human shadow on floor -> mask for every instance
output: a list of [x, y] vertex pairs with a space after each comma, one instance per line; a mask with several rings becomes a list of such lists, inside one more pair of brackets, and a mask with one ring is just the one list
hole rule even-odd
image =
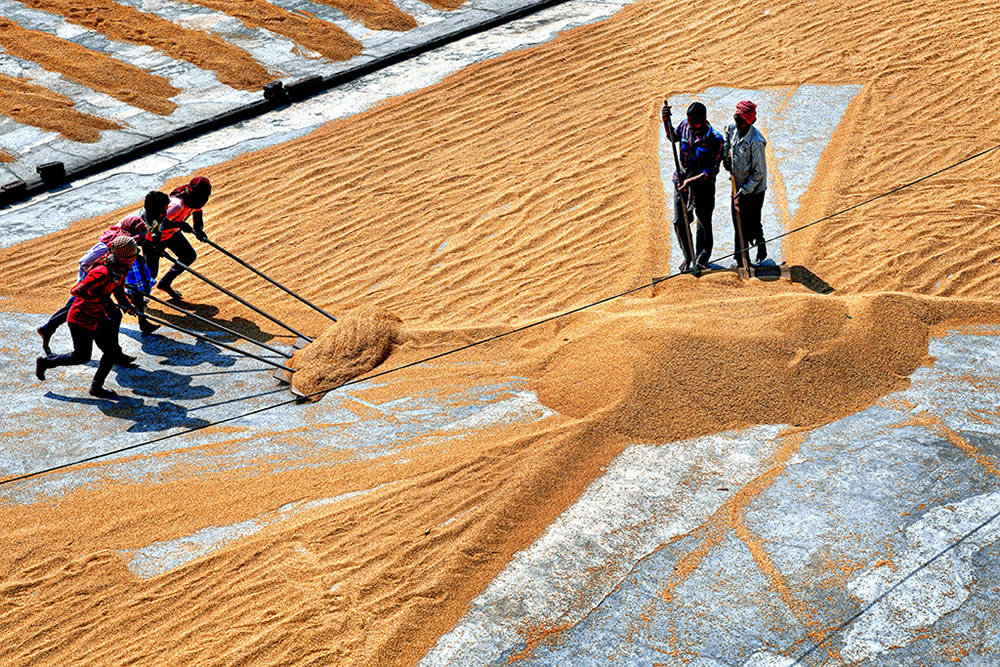
[[787, 277], [791, 282], [800, 284], [814, 292], [821, 294], [831, 294], [835, 289], [828, 283], [804, 266], [800, 265], [787, 266], [777, 265], [772, 262], [754, 266], [754, 277], [760, 280], [767, 281], [778, 280], [783, 277]]
[[[813, 291], [820, 294], [829, 294], [835, 291], [831, 285], [802, 265], [789, 266], [776, 264], [773, 260], [768, 259], [758, 265], [752, 265], [753, 277], [763, 281], [777, 281], [783, 278], [787, 278], [792, 282], [800, 284]], [[736, 271], [735, 262], [728, 266], [715, 263], [710, 264], [707, 269], [695, 275], [701, 276], [719, 272]]]
[[805, 267], [800, 265], [794, 265], [789, 268], [791, 282], [798, 283], [819, 294], [829, 294], [834, 292], [835, 288]]
[[[219, 312], [219, 307], [209, 304], [198, 304], [183, 302], [177, 302], [177, 306], [194, 314], [217, 323], [253, 340], [266, 343], [278, 337], [261, 329], [256, 322], [243, 317], [234, 317], [228, 320], [216, 316]], [[224, 342], [232, 342], [238, 339], [231, 334], [223, 332], [196, 318], [172, 309], [161, 304], [150, 303], [150, 313], [177, 326], [201, 333], [210, 332]]]
[[155, 403], [148, 403], [142, 399], [121, 395], [113, 399], [102, 399], [86, 396], [68, 396], [49, 391], [44, 395], [48, 398], [62, 402], [93, 406], [108, 417], [135, 422], [125, 430], [130, 433], [144, 433], [164, 431], [176, 428], [194, 428], [206, 426], [211, 423], [207, 420], [193, 417], [188, 414], [188, 408], [168, 401], [159, 401]]
[[194, 400], [207, 398], [215, 395], [216, 391], [205, 385], [193, 385], [191, 376], [164, 369], [148, 370], [141, 367], [129, 367], [117, 366], [115, 370], [117, 384], [132, 391], [135, 395], [151, 398], [163, 398], [187, 400]]
[[237, 354], [220, 348], [200, 339], [189, 339], [181, 340], [158, 334], [142, 334], [134, 329], [123, 327], [120, 333], [137, 341], [145, 354], [155, 357], [161, 357], [159, 364], [169, 366], [190, 367], [205, 364], [224, 368], [233, 366], [241, 358]]

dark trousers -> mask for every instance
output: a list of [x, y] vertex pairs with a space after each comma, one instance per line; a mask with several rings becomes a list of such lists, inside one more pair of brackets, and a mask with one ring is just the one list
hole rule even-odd
[[694, 254], [688, 246], [686, 230], [684, 228], [684, 214], [681, 195], [675, 188], [674, 195], [674, 225], [679, 244], [687, 262], [691, 263], [692, 259], [706, 266], [711, 257], [714, 241], [712, 227], [712, 218], [715, 200], [715, 181], [695, 183], [687, 189], [691, 192], [685, 195], [684, 200], [692, 199], [688, 204], [688, 220], [693, 214], [697, 221]]
[[122, 353], [121, 349], [118, 344], [117, 336], [121, 318], [116, 321], [103, 320], [95, 331], [71, 322], [68, 326], [73, 340], [73, 352], [45, 357], [44, 366], [50, 368], [62, 366], [86, 364], [91, 360], [94, 343], [103, 353], [92, 383], [97, 386], [102, 386], [114, 364]]
[[[762, 208], [766, 191], [740, 196], [740, 209], [738, 214], [731, 203], [731, 212], [734, 228], [734, 247], [737, 251], [736, 260], [741, 267], [747, 267], [750, 263], [750, 255], [748, 249], [757, 244], [757, 256], [758, 262], [763, 260], [767, 254], [761, 218]], [[739, 230], [736, 226], [741, 223], [743, 247], [741, 253]]]
[[149, 333], [157, 328], [157, 325], [151, 322], [145, 315], [145, 311], [147, 304], [147, 300], [143, 293], [135, 290], [126, 289], [126, 294], [129, 300], [132, 304], [136, 314], [140, 329], [144, 333]]
[[41, 333], [47, 338], [51, 337], [58, 328], [60, 326], [66, 323], [70, 308], [76, 298], [71, 296], [64, 306], [55, 312], [38, 330]]
[[144, 313], [146, 304], [146, 300], [142, 293], [134, 290], [126, 289], [126, 295], [133, 306], [136, 313], [140, 315]]
[[[70, 309], [76, 297], [71, 296], [64, 306], [55, 312], [39, 329], [46, 337], [51, 337], [58, 328], [60, 326], [66, 323]], [[116, 306], [110, 305], [107, 308], [110, 320], [114, 323], [115, 333], [116, 337], [119, 329], [122, 318], [121, 313]], [[143, 312], [140, 308], [137, 312]]]
[[[179, 261], [186, 265], [190, 266], [197, 257], [197, 253], [182, 232], [178, 232], [166, 241], [159, 244], [155, 244], [149, 241], [143, 241], [143, 251], [151, 276], [155, 278], [158, 274], [159, 263], [163, 248], [169, 249]], [[160, 287], [169, 287], [174, 279], [185, 270], [174, 263], [160, 281]]]

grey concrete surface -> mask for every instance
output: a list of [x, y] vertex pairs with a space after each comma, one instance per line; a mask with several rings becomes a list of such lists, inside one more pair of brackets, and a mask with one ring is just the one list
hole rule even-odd
[[[170, 148], [97, 175], [74, 181], [57, 191], [44, 193], [11, 207], [0, 208], [0, 246], [6, 246], [68, 227], [72, 222], [115, 210], [128, 202], [139, 201], [146, 190], [161, 187], [164, 181], [225, 160], [302, 136], [329, 121], [354, 115], [385, 99], [429, 86], [468, 65], [553, 39], [559, 32], [611, 16], [628, 2], [573, 0], [527, 18], [433, 51], [315, 97]], [[59, 140], [57, 135], [21, 125], [12, 120], [0, 117], [0, 147], [7, 147], [6, 141], [29, 148], [39, 161], [64, 160], [71, 150], [79, 157], [86, 157], [84, 145]], [[148, 112], [142, 118], [154, 123], [163, 120]], [[214, 88], [204, 95], [210, 98], [219, 93]], [[1, 11], [12, 0], [0, 0]], [[238, 98], [222, 98], [226, 104]], [[214, 74], [197, 71], [214, 79]]]
[[[678, 443], [638, 443], [625, 451], [564, 515], [509, 565], [471, 605], [464, 619], [428, 653], [422, 665], [498, 665], [517, 655], [523, 664], [554, 665], [612, 664], [775, 665], [806, 664], [927, 665], [1000, 663], [997, 611], [1000, 607], [1000, 420], [1000, 340], [995, 329], [988, 335], [953, 334], [931, 342], [935, 365], [915, 372], [909, 389], [888, 396], [869, 409], [810, 432], [773, 483], [752, 498], [740, 514], [748, 533], [731, 530], [713, 547], [699, 528], [752, 480], [769, 471], [771, 454], [783, 444], [780, 426], [771, 425]], [[976, 448], [979, 460], [941, 434], [942, 427]], [[555, 632], [531, 647], [528, 642], [548, 629]], [[829, 643], [815, 649], [815, 637], [829, 635]], [[686, 562], [706, 550], [689, 573]]]
[[[1000, 444], [997, 417], [1000, 400], [1000, 339], [993, 332], [954, 334], [931, 342], [936, 363], [913, 374], [911, 387], [862, 412], [809, 432], [775, 480], [740, 506], [744, 530], [729, 529], [713, 544], [705, 524], [772, 468], [775, 453], [791, 445], [777, 424], [678, 443], [637, 442], [622, 453], [572, 507], [498, 576], [424, 659], [424, 664], [498, 664], [518, 655], [526, 663], [560, 665], [615, 664], [759, 665], [824, 664], [903, 665], [1000, 664], [997, 612], [1000, 607]], [[287, 400], [266, 366], [178, 335], [143, 337], [128, 323], [122, 335], [126, 351], [139, 354], [139, 368], [114, 371], [108, 384], [123, 392], [120, 401], [95, 400], [85, 394], [94, 366], [55, 369], [43, 384], [32, 377], [40, 315], [3, 313], [0, 330], [0, 476], [22, 474], [181, 431]], [[36, 503], [109, 478], [156, 482], [202, 469], [259, 473], [321, 463], [324, 447], [366, 458], [406, 452], [419, 439], [447, 440], [471, 429], [552, 418], [520, 377], [512, 377], [453, 396], [439, 396], [435, 388], [368, 407], [384, 417], [361, 418], [348, 406], [363, 399], [354, 391], [329, 396], [318, 404], [282, 406], [231, 422], [234, 432], [196, 431], [115, 456], [99, 466], [69, 469], [0, 487], [0, 503]], [[0, 245], [10, 245], [120, 207], [171, 177], [299, 136], [332, 119], [359, 112], [380, 100], [428, 85], [471, 63], [550, 39], [561, 30], [612, 15], [621, 3], [571, 2], [530, 19], [450, 46], [282, 111], [217, 132], [0, 212]], [[793, 221], [830, 135], [857, 89], [853, 86], [803, 86], [777, 90], [710, 89], [687, 97], [708, 102], [712, 120], [720, 126], [736, 100], [748, 97], [760, 103], [761, 124], [770, 142], [769, 166], [781, 177], [768, 197], [767, 231]], [[210, 525], [188, 536], [118, 554], [138, 578], [167, 572], [313, 507], [347, 498], [312, 498], [233, 525]], [[0, 130], [43, 157], [80, 150], [0, 118]], [[178, 80], [208, 74], [137, 47], [126, 52]], [[18, 21], [45, 20], [62, 34], [87, 38], [95, 48], [123, 48], [37, 13], [22, 11]], [[287, 440], [288, 431], [305, 423], [317, 457]], [[717, 256], [730, 236], [728, 211], [717, 203]], [[281, 0], [283, 5], [320, 12], [323, 6], [299, 0]], [[503, 11], [503, 1], [475, 3], [476, 12]], [[429, 10], [420, 20], [431, 26], [444, 20]], [[69, 346], [64, 329], [53, 343], [58, 351]], [[232, 445], [234, 435], [253, 435], [252, 444]], [[167, 12], [180, 3], [143, 2]], [[828, 635], [829, 644], [813, 650], [815, 638]], [[198, 447], [216, 442], [211, 458]], [[243, 39], [272, 39], [250, 30]], [[0, 56], [2, 67], [22, 66]], [[4, 13], [17, 3], [0, 0]], [[380, 35], [366, 36], [375, 49]]]
[[[124, 325], [121, 339], [124, 351], [139, 357], [137, 368], [115, 368], [106, 386], [120, 392], [117, 399], [96, 399], [86, 393], [97, 364], [51, 369], [42, 383], [33, 376], [33, 359], [40, 352], [34, 330], [45, 316], [5, 313], [0, 332], [0, 477], [23, 475], [137, 445], [142, 447], [102, 458], [98, 467], [70, 468], [0, 486], [0, 504], [29, 504], [55, 499], [65, 493], [97, 483], [119, 480], [138, 481], [154, 485], [165, 479], [224, 471], [263, 474], [307, 466], [331, 466], [324, 454], [349, 452], [352, 461], [402, 454], [415, 447], [438, 444], [484, 428], [548, 419], [553, 415], [525, 385], [525, 378], [513, 377], [446, 396], [436, 387], [376, 404], [363, 399], [364, 390], [396, 382], [392, 376], [331, 393], [315, 404], [287, 404], [293, 396], [271, 376], [271, 366], [180, 334], [142, 336], [133, 325]], [[211, 525], [188, 536], [118, 554], [137, 577], [149, 577], [169, 571], [297, 514], [363, 493], [302, 501], [232, 525]], [[263, 408], [267, 410], [229, 423], [229, 430], [189, 430]], [[52, 341], [56, 352], [68, 349], [68, 334], [63, 327]], [[464, 374], [465, 363], [444, 361], [442, 365]], [[378, 416], [361, 418], [355, 408], [360, 404]], [[200, 447], [213, 442], [220, 445], [208, 452]], [[225, 342], [236, 343], [229, 336], [216, 336]], [[257, 352], [260, 348], [237, 344]]]
[[[175, 332], [143, 336], [133, 324], [124, 323], [120, 340], [125, 352], [139, 357], [138, 368], [116, 367], [105, 386], [120, 392], [118, 399], [96, 399], [86, 393], [97, 364], [50, 369], [45, 383], [34, 378], [34, 358], [41, 353], [35, 328], [47, 319], [44, 315], [5, 313], [0, 331], [0, 477], [22, 475], [173, 434], [181, 435], [108, 458], [99, 471], [68, 470], [0, 487], [0, 502], [35, 502], [48, 495], [65, 492], [100, 479], [154, 480], [181, 465], [233, 470], [263, 465], [276, 471], [309, 464], [324, 450], [351, 450], [359, 458], [383, 456], [409, 446], [410, 441], [437, 433], [443, 438], [504, 423], [545, 418], [552, 415], [525, 387], [525, 378], [512, 377], [498, 384], [487, 384], [454, 396], [443, 396], [433, 387], [423, 396], [403, 396], [376, 407], [357, 395], [372, 386], [396, 382], [391, 376], [329, 395], [317, 403], [283, 405], [230, 423], [237, 431], [255, 435], [254, 444], [233, 450], [227, 457], [184, 450], [195, 445], [231, 440], [233, 433], [206, 431], [182, 432], [223, 419], [292, 400], [293, 396], [272, 377], [269, 365]], [[285, 440], [284, 433], [308, 422], [310, 447]], [[385, 417], [363, 420], [345, 404], [365, 404]], [[69, 334], [63, 326], [51, 341], [56, 353], [70, 350]], [[171, 454], [115, 464], [136, 454]], [[215, 332], [216, 339], [235, 345], [233, 337]], [[261, 349], [241, 342], [237, 347], [259, 353]], [[282, 338], [268, 343], [281, 350]], [[193, 326], [194, 330], [213, 331], [209, 326]]]

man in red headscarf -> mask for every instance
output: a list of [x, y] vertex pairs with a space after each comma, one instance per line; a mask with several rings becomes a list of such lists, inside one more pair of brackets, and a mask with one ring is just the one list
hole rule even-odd
[[[93, 263], [108, 253], [111, 242], [119, 236], [130, 236], [138, 243], [142, 242], [150, 226], [160, 225], [165, 215], [169, 199], [166, 194], [153, 190], [146, 194], [143, 208], [123, 219], [100, 235], [96, 244], [81, 257], [79, 263], [78, 280], [82, 280]], [[46, 355], [51, 354], [50, 341], [56, 330], [67, 321], [70, 309], [76, 297], [71, 296], [64, 306], [54, 313], [47, 322], [36, 330], [42, 341], [42, 348]], [[143, 327], [141, 319], [140, 324], [144, 332], [148, 331], [148, 325]]]
[[[129, 269], [138, 256], [138, 245], [133, 237], [126, 234], [115, 237], [109, 244], [107, 253], [92, 263], [81, 280], [70, 290], [74, 298], [68, 314], [68, 321], [73, 343], [73, 352], [58, 355], [48, 354], [36, 359], [35, 373], [38, 380], [44, 381], [46, 371], [59, 366], [86, 364], [90, 361], [94, 344], [103, 352], [89, 391], [90, 395], [104, 399], [117, 397], [115, 392], [104, 388], [104, 383], [114, 364], [131, 364], [136, 358], [124, 354], [118, 343], [119, 308], [134, 315], [134, 311], [124, 291], [124, 282]], [[117, 307], [112, 301], [112, 295], [117, 302]]]
[[[732, 173], [735, 185], [732, 197], [731, 210], [735, 233], [736, 259], [739, 266], [745, 268], [749, 265], [749, 247], [757, 247], [756, 260], [758, 264], [768, 256], [761, 221], [761, 213], [767, 185], [767, 174], [765, 148], [767, 141], [754, 124], [756, 120], [756, 104], [746, 100], [738, 103], [734, 115], [734, 122], [725, 128], [724, 137], [723, 164], [726, 170]], [[740, 230], [744, 247], [740, 248]]]

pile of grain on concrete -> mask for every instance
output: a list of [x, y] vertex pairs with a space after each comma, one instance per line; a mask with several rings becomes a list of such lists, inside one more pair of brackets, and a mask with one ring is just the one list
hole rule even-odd
[[763, 286], [752, 286], [740, 295], [705, 289], [700, 300], [688, 302], [664, 293], [645, 306], [637, 305], [616, 315], [585, 318], [561, 333], [572, 340], [553, 354], [537, 384], [539, 399], [560, 412], [605, 425], [629, 437], [660, 442], [703, 435], [759, 424], [817, 425], [864, 408], [887, 393], [907, 387], [909, 375], [925, 361], [930, 328], [942, 319], [941, 313], [924, 299], [898, 294], [846, 297], [821, 296], [809, 293], [782, 293]]
[[307, 346], [295, 353], [288, 365], [296, 369], [291, 381], [299, 391], [318, 400], [323, 392], [331, 390], [376, 368], [388, 357], [400, 336], [401, 319], [383, 308], [375, 307], [359, 307], [340, 316], [337, 321]]

